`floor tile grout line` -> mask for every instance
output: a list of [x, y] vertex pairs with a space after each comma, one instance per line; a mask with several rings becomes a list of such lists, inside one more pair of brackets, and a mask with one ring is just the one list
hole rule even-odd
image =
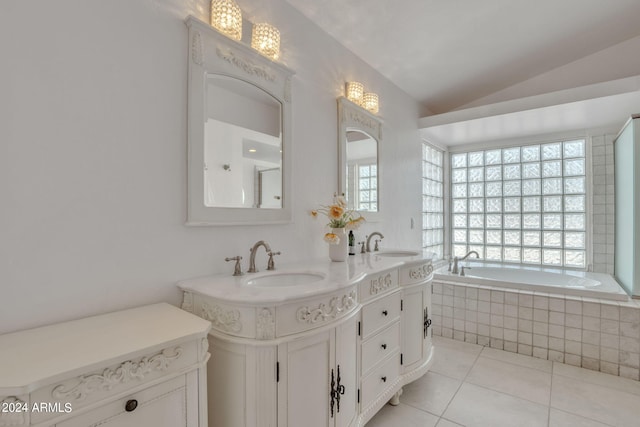
[[[483, 348], [482, 347], [476, 356], [473, 362], [467, 371], [465, 375], [460, 381], [460, 383], [456, 390], [442, 412], [440, 418], [441, 420], [449, 407], [451, 403], [455, 398], [463, 385], [465, 383], [466, 379], [473, 368], [477, 362], [483, 350]], [[449, 421], [451, 420], [446, 420]]]
[[[509, 363], [509, 364], [522, 367], [539, 371], [544, 372], [549, 374], [553, 372], [549, 371], [542, 369], [530, 366], [526, 366], [521, 364], [515, 363], [498, 358], [494, 357], [491, 357], [487, 355], [484, 355], [485, 358], [505, 363]], [[508, 354], [518, 355], [531, 358], [535, 360], [545, 360], [543, 359], [539, 359], [532, 356], [522, 355], [524, 354], [508, 352], [504, 350], [494, 349], [497, 351], [505, 352]], [[483, 347], [486, 348], [492, 348], [490, 347]], [[550, 360], [551, 364], [553, 364], [552, 360], [551, 362]], [[482, 353], [481, 351], [481, 357], [482, 355], [483, 351]]]

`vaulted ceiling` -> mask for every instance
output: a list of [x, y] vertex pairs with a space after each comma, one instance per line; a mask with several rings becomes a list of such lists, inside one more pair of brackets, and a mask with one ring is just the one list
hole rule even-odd
[[640, 35], [640, 0], [380, 0], [285, 0], [407, 93], [414, 97], [431, 113], [443, 113], [457, 109], [484, 97]]

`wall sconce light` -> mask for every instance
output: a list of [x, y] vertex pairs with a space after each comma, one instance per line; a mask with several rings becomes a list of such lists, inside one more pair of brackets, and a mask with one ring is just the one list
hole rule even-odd
[[363, 98], [362, 107], [374, 114], [377, 114], [379, 110], [379, 102], [378, 95], [375, 93], [368, 92], [363, 94]]
[[240, 7], [232, 0], [211, 0], [211, 25], [215, 28], [229, 37], [236, 40], [241, 40], [242, 36], [242, 13]]
[[278, 60], [280, 53], [280, 33], [278, 29], [271, 25], [266, 23], [258, 23], [253, 25], [251, 47], [255, 49], [265, 56], [273, 60]]
[[363, 101], [364, 87], [362, 83], [357, 82], [353, 81], [354, 82], [347, 82], [345, 85], [346, 98], [358, 105], [361, 105]]

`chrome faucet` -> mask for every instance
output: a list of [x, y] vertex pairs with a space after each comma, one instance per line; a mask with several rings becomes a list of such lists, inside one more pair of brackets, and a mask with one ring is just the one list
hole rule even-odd
[[[371, 240], [374, 235], [377, 235], [381, 238], [379, 239], [383, 239], [384, 237], [381, 233], [376, 231], [376, 232], [371, 233], [367, 238], [366, 243], [366, 252], [371, 252], [370, 246], [370, 242]], [[377, 251], [378, 249], [377, 242], [374, 251]]]
[[257, 250], [260, 246], [264, 246], [265, 249], [267, 253], [271, 253], [271, 249], [269, 245], [265, 241], [261, 240], [257, 242], [256, 242], [250, 250], [250, 256], [248, 273], [254, 273], [258, 271], [256, 268], [255, 263], [255, 259]]
[[453, 266], [451, 270], [452, 275], [453, 274], [457, 274], [459, 273], [458, 266], [458, 262], [467, 259], [471, 254], [475, 254], [477, 259], [479, 256], [478, 252], [474, 251], [470, 251], [463, 257], [462, 258], [454, 257]]

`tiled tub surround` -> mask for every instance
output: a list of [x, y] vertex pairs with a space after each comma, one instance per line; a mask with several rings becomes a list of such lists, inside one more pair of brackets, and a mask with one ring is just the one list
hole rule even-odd
[[585, 368], [640, 381], [640, 301], [630, 299], [624, 302], [554, 294], [523, 290], [489, 287], [480, 285], [457, 283], [446, 283], [435, 276], [433, 284], [433, 335], [445, 337]]

